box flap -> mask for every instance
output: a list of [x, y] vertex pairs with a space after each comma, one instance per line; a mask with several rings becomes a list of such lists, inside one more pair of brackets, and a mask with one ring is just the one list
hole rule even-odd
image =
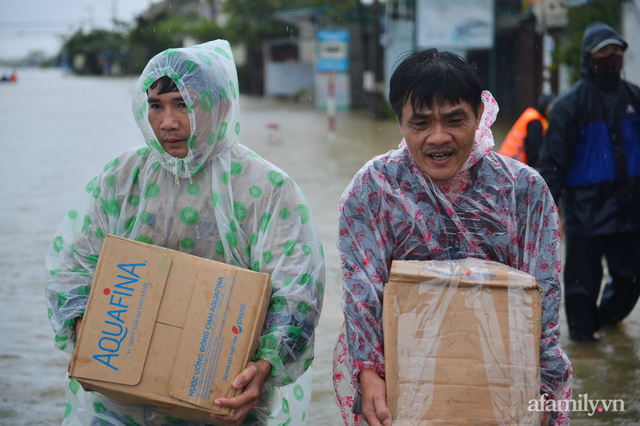
[[[225, 269], [211, 265], [203, 265], [198, 275], [189, 308], [190, 314], [186, 320], [169, 387], [169, 394], [181, 400], [226, 414], [230, 414], [235, 410], [219, 407], [213, 403], [217, 397], [231, 398], [242, 392], [232, 387], [233, 380], [242, 370], [253, 355], [257, 338], [264, 323], [268, 302], [271, 287], [269, 275], [237, 268], [229, 265]], [[250, 284], [252, 291], [236, 291], [239, 283]]]
[[171, 254], [152, 246], [141, 245], [132, 241], [108, 234], [103, 245], [95, 274], [88, 304], [78, 342], [73, 355], [70, 377], [77, 380], [90, 379], [135, 386], [140, 381], [161, 300], [171, 265]]
[[389, 281], [417, 283], [433, 279], [441, 279], [443, 284], [449, 284], [452, 278], [456, 280], [458, 286], [476, 286], [480, 284], [495, 287], [514, 287], [533, 288], [537, 285], [535, 279], [530, 275], [500, 263], [478, 259], [469, 258], [463, 260], [441, 261], [393, 261]]

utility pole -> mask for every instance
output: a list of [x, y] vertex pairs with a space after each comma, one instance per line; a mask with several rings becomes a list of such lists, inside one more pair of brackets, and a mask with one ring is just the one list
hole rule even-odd
[[[379, 0], [360, 0], [359, 9], [363, 46], [365, 50], [365, 69], [363, 77], [363, 88], [367, 95], [368, 110], [372, 119], [380, 119], [382, 116], [384, 78], [383, 63], [384, 54], [380, 42], [380, 5]], [[368, 26], [362, 25], [367, 21], [364, 17], [364, 13], [365, 5], [368, 10]]]

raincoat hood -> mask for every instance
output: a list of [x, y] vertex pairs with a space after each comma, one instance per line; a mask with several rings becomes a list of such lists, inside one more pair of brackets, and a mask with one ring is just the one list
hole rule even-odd
[[624, 52], [628, 46], [627, 42], [621, 37], [619, 33], [609, 26], [600, 22], [595, 22], [586, 29], [583, 36], [581, 52], [581, 74], [583, 78], [591, 79], [592, 75], [588, 62], [589, 56], [594, 48], [600, 48], [610, 43], [620, 44]]
[[[185, 48], [168, 49], [153, 57], [145, 68], [137, 82], [134, 90], [132, 106], [136, 122], [142, 132], [146, 144], [161, 165], [178, 177], [185, 178], [191, 177], [208, 161], [223, 150], [237, 141], [239, 130], [238, 116], [239, 112], [238, 86], [236, 70], [231, 49], [228, 42], [224, 40], [217, 40]], [[149, 122], [148, 89], [155, 81], [164, 76], [170, 77], [176, 85], [187, 105], [190, 123], [189, 151], [185, 158], [173, 157], [164, 151]]]

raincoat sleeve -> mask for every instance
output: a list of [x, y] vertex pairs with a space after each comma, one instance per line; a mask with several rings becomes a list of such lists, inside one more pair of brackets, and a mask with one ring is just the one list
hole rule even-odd
[[342, 304], [345, 317], [346, 338], [351, 360], [347, 364], [356, 386], [359, 372], [365, 369], [373, 369], [384, 378], [384, 360], [382, 326], [382, 310], [383, 288], [388, 279], [391, 256], [389, 247], [392, 234], [388, 230], [395, 229], [390, 217], [375, 212], [380, 212], [382, 191], [371, 178], [366, 166], [354, 179], [344, 192], [340, 204], [340, 215], [338, 245], [341, 261], [344, 294]]
[[563, 188], [564, 188], [570, 160], [572, 158], [578, 132], [578, 127], [572, 105], [568, 105], [569, 97], [563, 97], [554, 104], [549, 116], [549, 126], [544, 136], [540, 156], [539, 167], [540, 173], [547, 184], [556, 203], [559, 203]]
[[251, 254], [254, 270], [270, 274], [272, 283], [272, 294], [268, 312], [255, 359], [264, 359], [272, 364], [271, 378], [265, 384], [279, 386], [292, 383], [306, 371], [313, 361], [315, 331], [321, 310], [324, 291], [324, 255], [317, 229], [306, 200], [298, 186], [287, 176], [286, 183], [272, 192], [269, 199], [268, 212], [256, 216], [261, 218], [257, 235], [257, 242]]
[[537, 173], [533, 172], [521, 175], [519, 185], [521, 189], [516, 195], [521, 200], [516, 200], [518, 223], [518, 235], [520, 240], [518, 244], [520, 264], [517, 268], [534, 276], [542, 291], [542, 321], [540, 355], [540, 367], [541, 393], [556, 401], [568, 399], [571, 395], [572, 383], [572, 373], [570, 361], [562, 349], [560, 342], [560, 331], [559, 312], [561, 297], [561, 290], [559, 282], [560, 266], [560, 237], [557, 208], [547, 186]]
[[88, 300], [92, 281], [104, 237], [109, 231], [105, 224], [104, 218], [107, 207], [106, 201], [100, 194], [100, 189], [97, 185], [97, 176], [85, 186], [85, 190], [71, 205], [57, 231], [46, 256], [45, 295], [49, 318], [55, 333], [55, 347], [71, 354], [76, 342], [75, 323], [77, 318], [83, 317]]

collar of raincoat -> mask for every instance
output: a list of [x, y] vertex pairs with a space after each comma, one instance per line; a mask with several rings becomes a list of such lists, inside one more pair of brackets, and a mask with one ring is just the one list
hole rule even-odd
[[[178, 183], [178, 178], [191, 178], [216, 155], [237, 141], [239, 130], [239, 97], [236, 68], [229, 43], [225, 40], [216, 40], [194, 46], [166, 50], [153, 57], [143, 71], [134, 88], [132, 106], [137, 125], [141, 130], [146, 144], [162, 167], [174, 174]], [[190, 123], [189, 151], [186, 157], [182, 158], [173, 157], [164, 151], [158, 141], [149, 122], [148, 115], [149, 110], [147, 90], [157, 79], [168, 75], [176, 84], [187, 105]]]
[[[480, 161], [487, 153], [491, 151], [494, 145], [494, 139], [491, 130], [491, 125], [495, 122], [499, 109], [497, 102], [489, 91], [486, 90], [482, 92], [481, 98], [484, 105], [484, 111], [479, 126], [476, 130], [473, 147], [469, 157], [458, 171], [449, 181], [454, 181], [466, 177], [466, 173], [469, 169]], [[412, 158], [410, 154], [404, 138], [400, 144], [399, 148], [403, 149], [412, 161], [415, 167], [419, 167], [416, 162]], [[429, 176], [423, 173], [428, 181], [432, 181]]]

